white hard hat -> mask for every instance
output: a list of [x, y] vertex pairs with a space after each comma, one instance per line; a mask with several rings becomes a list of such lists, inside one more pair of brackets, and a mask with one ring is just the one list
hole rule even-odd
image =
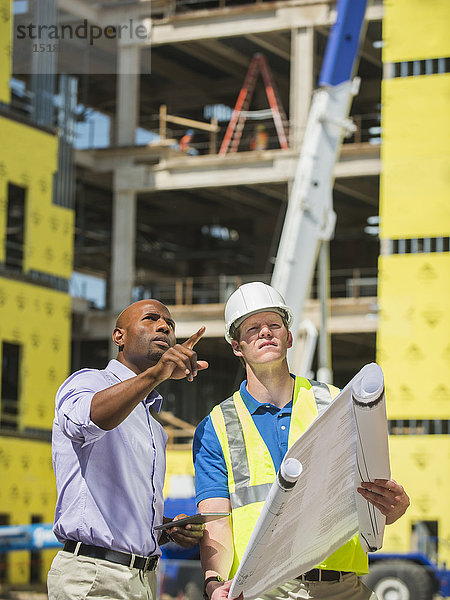
[[292, 311], [286, 304], [281, 294], [272, 287], [261, 282], [252, 282], [241, 285], [229, 298], [225, 307], [225, 338], [230, 344], [233, 337], [234, 332], [245, 319], [254, 314], [267, 311], [279, 313], [286, 320], [288, 329], [292, 323], [293, 319]]

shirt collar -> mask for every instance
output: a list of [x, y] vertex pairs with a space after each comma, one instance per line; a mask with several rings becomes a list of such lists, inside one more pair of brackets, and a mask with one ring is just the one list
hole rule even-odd
[[240, 386], [240, 393], [243, 400], [247, 408], [251, 414], [254, 414], [261, 405], [261, 403], [256, 400], [248, 391], [246, 388], [247, 380], [244, 380]]
[[[116, 359], [111, 359], [105, 369], [112, 373], [121, 381], [125, 381], [132, 378], [136, 376], [136, 373], [135, 373], [125, 365]], [[152, 390], [149, 395], [144, 399], [145, 403], [154, 408], [156, 412], [160, 411], [163, 399], [157, 390]]]
[[[258, 409], [262, 406], [266, 406], [268, 403], [260, 403], [250, 394], [246, 388], [247, 380], [244, 380], [241, 384], [239, 390], [242, 398], [247, 408], [251, 414], [255, 414]], [[293, 401], [292, 403], [292, 399], [283, 409], [284, 410], [286, 409], [288, 410], [292, 409]], [[295, 380], [295, 376], [291, 374], [291, 378], [292, 376]], [[278, 410], [282, 410], [277, 407], [274, 407]], [[275, 405], [270, 404], [271, 407]]]

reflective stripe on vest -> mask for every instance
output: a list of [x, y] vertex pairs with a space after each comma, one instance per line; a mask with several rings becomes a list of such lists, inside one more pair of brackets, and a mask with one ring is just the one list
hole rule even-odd
[[[276, 475], [271, 455], [250, 414], [239, 392], [235, 394], [214, 408], [211, 414], [211, 419], [222, 448], [228, 472], [228, 484], [230, 495], [235, 553], [230, 577], [234, 575], [258, 517], [263, 504]], [[296, 376], [293, 398], [293, 403], [288, 444], [289, 448], [303, 434], [316, 417], [324, 411], [340, 390], [332, 386]], [[339, 570], [352, 570], [359, 573], [367, 572], [367, 560], [356, 536], [322, 563], [321, 567]]]
[[[232, 508], [237, 508], [256, 502], [264, 502], [276, 474], [270, 454], [246, 408], [239, 392], [236, 393], [220, 404], [227, 437], [233, 485], [230, 491], [230, 499]], [[305, 430], [315, 418], [325, 410], [332, 400], [330, 389], [326, 384], [314, 381], [310, 381], [300, 377], [296, 377], [294, 392], [294, 398], [289, 437], [289, 448]], [[265, 454], [267, 453], [271, 465], [269, 482], [251, 484], [251, 472], [246, 450], [247, 446], [243, 429], [243, 422], [247, 421], [247, 429], [252, 430], [253, 435], [257, 435], [264, 447], [259, 449]], [[306, 396], [304, 392], [312, 389], [313, 395], [309, 392]]]

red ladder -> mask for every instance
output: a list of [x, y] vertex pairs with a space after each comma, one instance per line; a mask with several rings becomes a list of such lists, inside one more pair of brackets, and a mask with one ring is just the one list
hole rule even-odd
[[225, 134], [221, 147], [219, 151], [219, 155], [226, 154], [231, 144], [230, 152], [236, 152], [238, 148], [246, 119], [246, 111], [248, 111], [253, 94], [257, 77], [260, 71], [262, 75], [267, 97], [271, 110], [280, 145], [282, 149], [288, 149], [287, 135], [288, 129], [288, 122], [274, 81], [265, 55], [258, 53], [253, 56]]

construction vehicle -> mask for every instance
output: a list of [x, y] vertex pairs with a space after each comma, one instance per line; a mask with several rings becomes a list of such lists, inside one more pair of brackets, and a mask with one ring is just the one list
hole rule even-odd
[[445, 565], [439, 565], [427, 555], [421, 552], [399, 553], [384, 553], [382, 551], [369, 555], [369, 575], [363, 577], [363, 581], [377, 594], [378, 600], [432, 600], [437, 593], [444, 598], [450, 596], [450, 572]]

